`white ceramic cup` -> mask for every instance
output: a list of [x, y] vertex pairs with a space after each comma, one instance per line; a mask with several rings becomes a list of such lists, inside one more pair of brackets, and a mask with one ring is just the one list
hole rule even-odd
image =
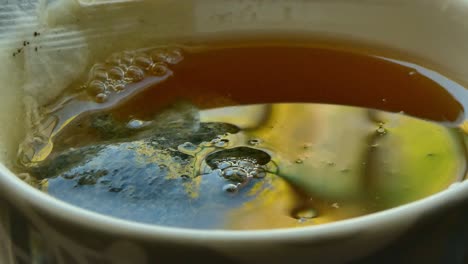
[[[284, 263], [288, 261], [317, 261], [321, 263], [339, 263], [353, 260], [372, 253], [398, 237], [419, 220], [450, 205], [468, 199], [468, 181], [463, 182], [454, 187], [418, 201], [378, 213], [323, 225], [291, 229], [256, 231], [217, 231], [191, 230], [149, 225], [126, 221], [84, 210], [53, 198], [31, 187], [18, 178], [5, 165], [0, 166], [0, 263], [154, 263], [188, 261], [203, 258], [207, 261], [227, 263], [246, 262]], [[55, 54], [60, 46], [72, 55], [77, 50], [88, 57], [138, 45], [145, 45], [156, 40], [160, 42], [181, 37], [196, 39], [200, 36], [242, 32], [252, 33], [263, 31], [279, 34], [286, 32], [347, 37], [366, 43], [391, 47], [424, 60], [426, 66], [440, 72], [462, 84], [468, 84], [468, 1], [458, 0], [372, 0], [352, 0], [228, 1], [207, 0], [193, 1], [155, 1], [129, 2], [80, 1], [68, 0], [52, 6], [46, 18], [36, 25], [39, 29], [49, 27], [53, 29], [68, 26], [68, 32], [81, 33], [79, 39], [66, 40], [64, 32], [51, 40], [43, 40], [44, 52]], [[27, 54], [22, 58], [12, 57], [9, 49], [3, 47], [1, 56], [7, 67], [0, 69], [0, 123], [5, 124], [0, 130], [1, 159], [6, 165], [14, 157], [16, 144], [21, 136], [22, 120], [24, 116], [21, 100], [26, 90], [38, 87], [42, 82], [41, 95], [57, 93], [45, 84], [48, 78], [36, 80], [36, 86], [31, 86], [31, 74]], [[94, 30], [94, 35], [85, 30], [99, 18], [85, 15], [97, 10], [108, 15], [101, 28]], [[136, 21], [142, 22], [139, 31], [124, 32], [124, 28]], [[148, 25], [157, 26], [157, 39], [147, 35]], [[119, 36], [118, 30], [132, 38], [115, 42]], [[116, 25], [116, 34], [107, 34], [110, 25]], [[468, 99], [468, 91], [461, 91], [462, 98]], [[71, 14], [80, 14], [81, 20], [74, 20]], [[63, 57], [57, 57], [58, 64], [67, 62]], [[83, 61], [81, 69], [85, 70], [89, 62]], [[86, 41], [97, 44], [81, 46]], [[54, 66], [43, 64], [48, 69]], [[43, 96], [37, 100], [46, 100]]]

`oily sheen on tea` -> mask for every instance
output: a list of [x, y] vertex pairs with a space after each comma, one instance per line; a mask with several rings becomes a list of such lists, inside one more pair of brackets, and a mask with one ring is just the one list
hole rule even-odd
[[309, 43], [251, 41], [243, 43], [216, 42], [189, 46], [171, 46], [119, 52], [94, 65], [85, 77], [64, 92], [60, 98], [36, 112], [27, 136], [19, 147], [17, 172], [25, 181], [54, 197], [85, 209], [127, 220], [167, 226], [203, 229], [267, 229], [316, 225], [364, 215], [402, 205], [429, 196], [463, 180], [466, 174], [466, 126], [464, 113], [467, 97], [465, 89], [439, 74], [414, 64], [377, 55]]

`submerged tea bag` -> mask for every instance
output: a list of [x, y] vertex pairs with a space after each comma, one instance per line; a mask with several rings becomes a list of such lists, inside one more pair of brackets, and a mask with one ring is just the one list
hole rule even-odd
[[3, 115], [10, 115], [4, 120], [10, 120], [12, 125], [0, 133], [5, 133], [5, 137], [12, 138], [11, 145], [3, 146], [5, 155], [8, 154], [10, 160], [14, 160], [15, 144], [23, 138], [27, 140], [20, 149], [20, 162], [24, 152], [28, 150], [30, 145], [41, 144], [46, 144], [56, 127], [62, 126], [45, 117], [51, 110], [49, 104], [53, 102], [60, 107], [60, 103], [54, 102], [65, 93], [69, 93], [79, 88], [79, 85], [87, 85], [89, 67], [104, 60], [113, 53], [128, 50], [146, 49], [164, 44], [169, 45], [173, 40], [193, 32], [192, 23], [193, 4], [170, 1], [81, 1], [77, 0], [33, 1], [18, 1], [1, 7], [5, 14], [12, 13], [4, 20], [0, 20], [5, 25], [0, 31], [5, 37], [0, 48], [6, 65], [0, 73], [0, 82], [9, 89], [5, 89], [4, 93], [13, 97], [4, 107]]

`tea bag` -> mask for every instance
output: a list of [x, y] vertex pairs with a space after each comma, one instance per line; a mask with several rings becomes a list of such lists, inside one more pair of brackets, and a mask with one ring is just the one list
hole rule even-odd
[[0, 55], [3, 65], [0, 71], [0, 81], [3, 98], [9, 97], [1, 107], [0, 116], [4, 122], [11, 124], [0, 131], [0, 137], [12, 139], [0, 146], [0, 156], [5, 160], [13, 160], [17, 150], [17, 142], [26, 137], [25, 133], [34, 129], [35, 125], [41, 121], [40, 116], [41, 108], [60, 97], [65, 89], [74, 89], [70, 86], [85, 79], [89, 68], [97, 62], [104, 60], [108, 55], [125, 50], [133, 50], [171, 44], [171, 39], [193, 32], [193, 4], [170, 1], [146, 1], [53, 0], [13, 0], [0, 4], [0, 35], [2, 36], [0, 44]]

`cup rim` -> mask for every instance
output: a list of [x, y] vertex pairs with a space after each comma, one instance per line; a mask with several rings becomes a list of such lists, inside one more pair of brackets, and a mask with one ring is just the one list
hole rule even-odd
[[93, 212], [65, 202], [51, 196], [31, 186], [20, 179], [12, 172], [2, 164], [0, 164], [0, 186], [6, 196], [15, 199], [15, 205], [27, 207], [22, 209], [28, 210], [27, 206], [31, 206], [47, 213], [52, 216], [64, 221], [78, 225], [87, 229], [120, 235], [152, 239], [192, 242], [232, 242], [241, 241], [249, 243], [268, 242], [283, 240], [321, 239], [341, 235], [355, 233], [365, 229], [380, 228], [390, 225], [396, 225], [413, 220], [423, 213], [463, 199], [468, 197], [468, 180], [457, 183], [452, 187], [422, 199], [396, 207], [366, 215], [315, 226], [259, 230], [212, 230], [171, 227], [141, 223], [117, 218]]

